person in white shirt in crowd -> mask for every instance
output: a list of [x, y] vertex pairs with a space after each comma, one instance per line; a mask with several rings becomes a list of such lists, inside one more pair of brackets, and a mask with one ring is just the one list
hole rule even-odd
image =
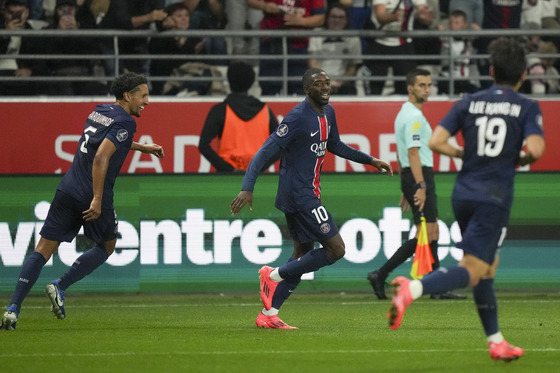
[[[362, 62], [361, 57], [361, 42], [359, 37], [329, 37], [318, 36], [310, 38], [308, 50], [311, 57], [309, 61], [309, 67], [312, 68], [316, 67], [328, 72], [331, 77], [331, 94], [355, 95], [357, 91], [354, 79], [350, 80], [340, 79], [343, 77], [356, 77], [357, 69]], [[345, 30], [349, 28], [349, 14], [348, 9], [338, 2], [334, 2], [329, 7], [326, 14], [324, 27], [320, 30]], [[343, 58], [353, 56], [355, 57], [350, 59]]]

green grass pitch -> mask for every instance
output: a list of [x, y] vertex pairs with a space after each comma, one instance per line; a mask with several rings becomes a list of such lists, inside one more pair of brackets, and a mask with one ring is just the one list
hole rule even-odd
[[298, 326], [300, 330], [268, 330], [256, 328], [254, 320], [262, 306], [257, 293], [195, 294], [66, 294], [66, 320], [56, 320], [49, 310], [50, 304], [45, 296], [31, 295], [24, 303], [17, 331], [1, 331], [0, 372], [226, 372], [452, 372], [558, 372], [560, 360], [560, 292], [556, 291], [517, 292], [498, 290], [498, 299], [501, 328], [507, 340], [526, 349], [525, 357], [511, 363], [495, 362], [490, 359], [482, 329], [471, 297], [464, 301], [431, 300], [424, 296], [407, 310], [401, 329], [395, 331], [389, 330], [386, 318], [389, 302], [376, 300], [371, 292], [337, 293], [297, 292], [284, 304], [280, 317], [289, 324]]

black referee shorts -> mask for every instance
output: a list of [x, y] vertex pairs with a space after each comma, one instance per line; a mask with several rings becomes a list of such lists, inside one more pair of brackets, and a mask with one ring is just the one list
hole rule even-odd
[[[427, 222], [436, 222], [438, 217], [437, 202], [437, 198], [433, 171], [431, 167], [422, 167], [423, 176], [426, 183], [426, 200], [424, 205], [423, 212]], [[401, 169], [401, 190], [411, 207], [415, 224], [419, 224], [421, 221], [421, 213], [418, 208], [414, 203], [414, 195], [417, 190], [417, 185], [410, 168], [406, 167], [406, 168]]]

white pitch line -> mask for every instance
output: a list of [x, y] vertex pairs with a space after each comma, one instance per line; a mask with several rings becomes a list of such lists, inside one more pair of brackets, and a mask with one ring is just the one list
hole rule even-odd
[[[215, 304], [207, 303], [195, 303], [173, 304], [158, 303], [142, 304], [131, 304], [91, 305], [82, 305], [78, 304], [70, 306], [77, 309], [82, 308], [88, 309], [91, 308], [128, 308], [132, 309], [137, 308], [169, 308], [192, 307], [232, 307], [236, 306], [241, 307], [252, 307], [259, 306], [260, 302], [256, 300], [254, 303], [219, 303]], [[298, 302], [297, 305], [327, 305], [334, 306], [377, 305], [385, 305], [389, 306], [390, 302], [378, 302], [374, 301], [360, 302], [347, 302], [343, 301], [339, 302], [334, 301], [332, 302]], [[511, 304], [518, 303], [529, 304], [560, 303], [560, 299], [538, 300], [498, 300], [498, 304]], [[418, 300], [414, 304], [424, 304], [437, 302], [437, 304], [450, 304], [459, 305], [473, 302], [468, 300], [463, 301], [451, 300], [440, 300], [436, 301], [430, 300]], [[26, 309], [42, 309], [47, 306], [25, 306]]]
[[[309, 354], [365, 354], [380, 353], [384, 354], [395, 353], [461, 353], [484, 352], [488, 349], [370, 349], [368, 350], [322, 350], [318, 351], [300, 350], [238, 351], [164, 351], [160, 352], [148, 351], [142, 351], [136, 352], [132, 351], [114, 352], [80, 353], [60, 353], [60, 352], [24, 354], [20, 353], [0, 353], [0, 358], [33, 358], [56, 357], [106, 357], [129, 356], [141, 355], [142, 356], [163, 356], [178, 355], [182, 356], [213, 355], [252, 355], [273, 354], [280, 355], [284, 354], [288, 355]], [[560, 352], [560, 348], [538, 348], [536, 349], [525, 349], [526, 352]]]

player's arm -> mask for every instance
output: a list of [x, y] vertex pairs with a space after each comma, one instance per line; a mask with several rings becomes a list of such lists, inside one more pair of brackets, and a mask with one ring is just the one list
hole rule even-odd
[[545, 149], [545, 141], [543, 137], [539, 135], [535, 134], [533, 135], [529, 135], [526, 139], [526, 151], [521, 151], [520, 157], [517, 163], [521, 166], [524, 166], [533, 163], [542, 157], [544, 153]]
[[333, 136], [334, 131], [334, 127], [331, 131], [332, 140], [331, 138], [327, 144], [327, 150], [332, 153], [340, 157], [362, 164], [368, 164], [376, 168], [382, 172], [386, 172], [389, 176], [393, 175], [392, 167], [387, 163], [352, 147], [341, 141], [340, 140], [337, 133]]
[[84, 220], [89, 221], [95, 220], [101, 215], [104, 184], [110, 159], [116, 151], [116, 147], [112, 141], [106, 138], [102, 142], [97, 151], [93, 160], [92, 172], [93, 194], [93, 198], [90, 204], [90, 208], [82, 213]]
[[143, 152], [142, 153], [150, 154], [154, 155], [159, 158], [163, 158], [164, 156], [164, 152], [163, 148], [159, 145], [155, 144], [141, 144], [134, 142], [133, 142], [131, 146], [131, 150]]
[[268, 162], [275, 157], [281, 150], [281, 146], [269, 137], [252, 159], [244, 176], [241, 192], [234, 199], [230, 204], [230, 207], [232, 215], [238, 214], [244, 206], [248, 204], [251, 211], [252, 211], [253, 190], [258, 176]]
[[451, 137], [451, 133], [447, 129], [440, 125], [438, 125], [433, 132], [428, 144], [430, 149], [435, 152], [444, 155], [452, 157], [462, 158], [464, 153], [463, 148], [454, 146], [448, 142], [449, 138]]

